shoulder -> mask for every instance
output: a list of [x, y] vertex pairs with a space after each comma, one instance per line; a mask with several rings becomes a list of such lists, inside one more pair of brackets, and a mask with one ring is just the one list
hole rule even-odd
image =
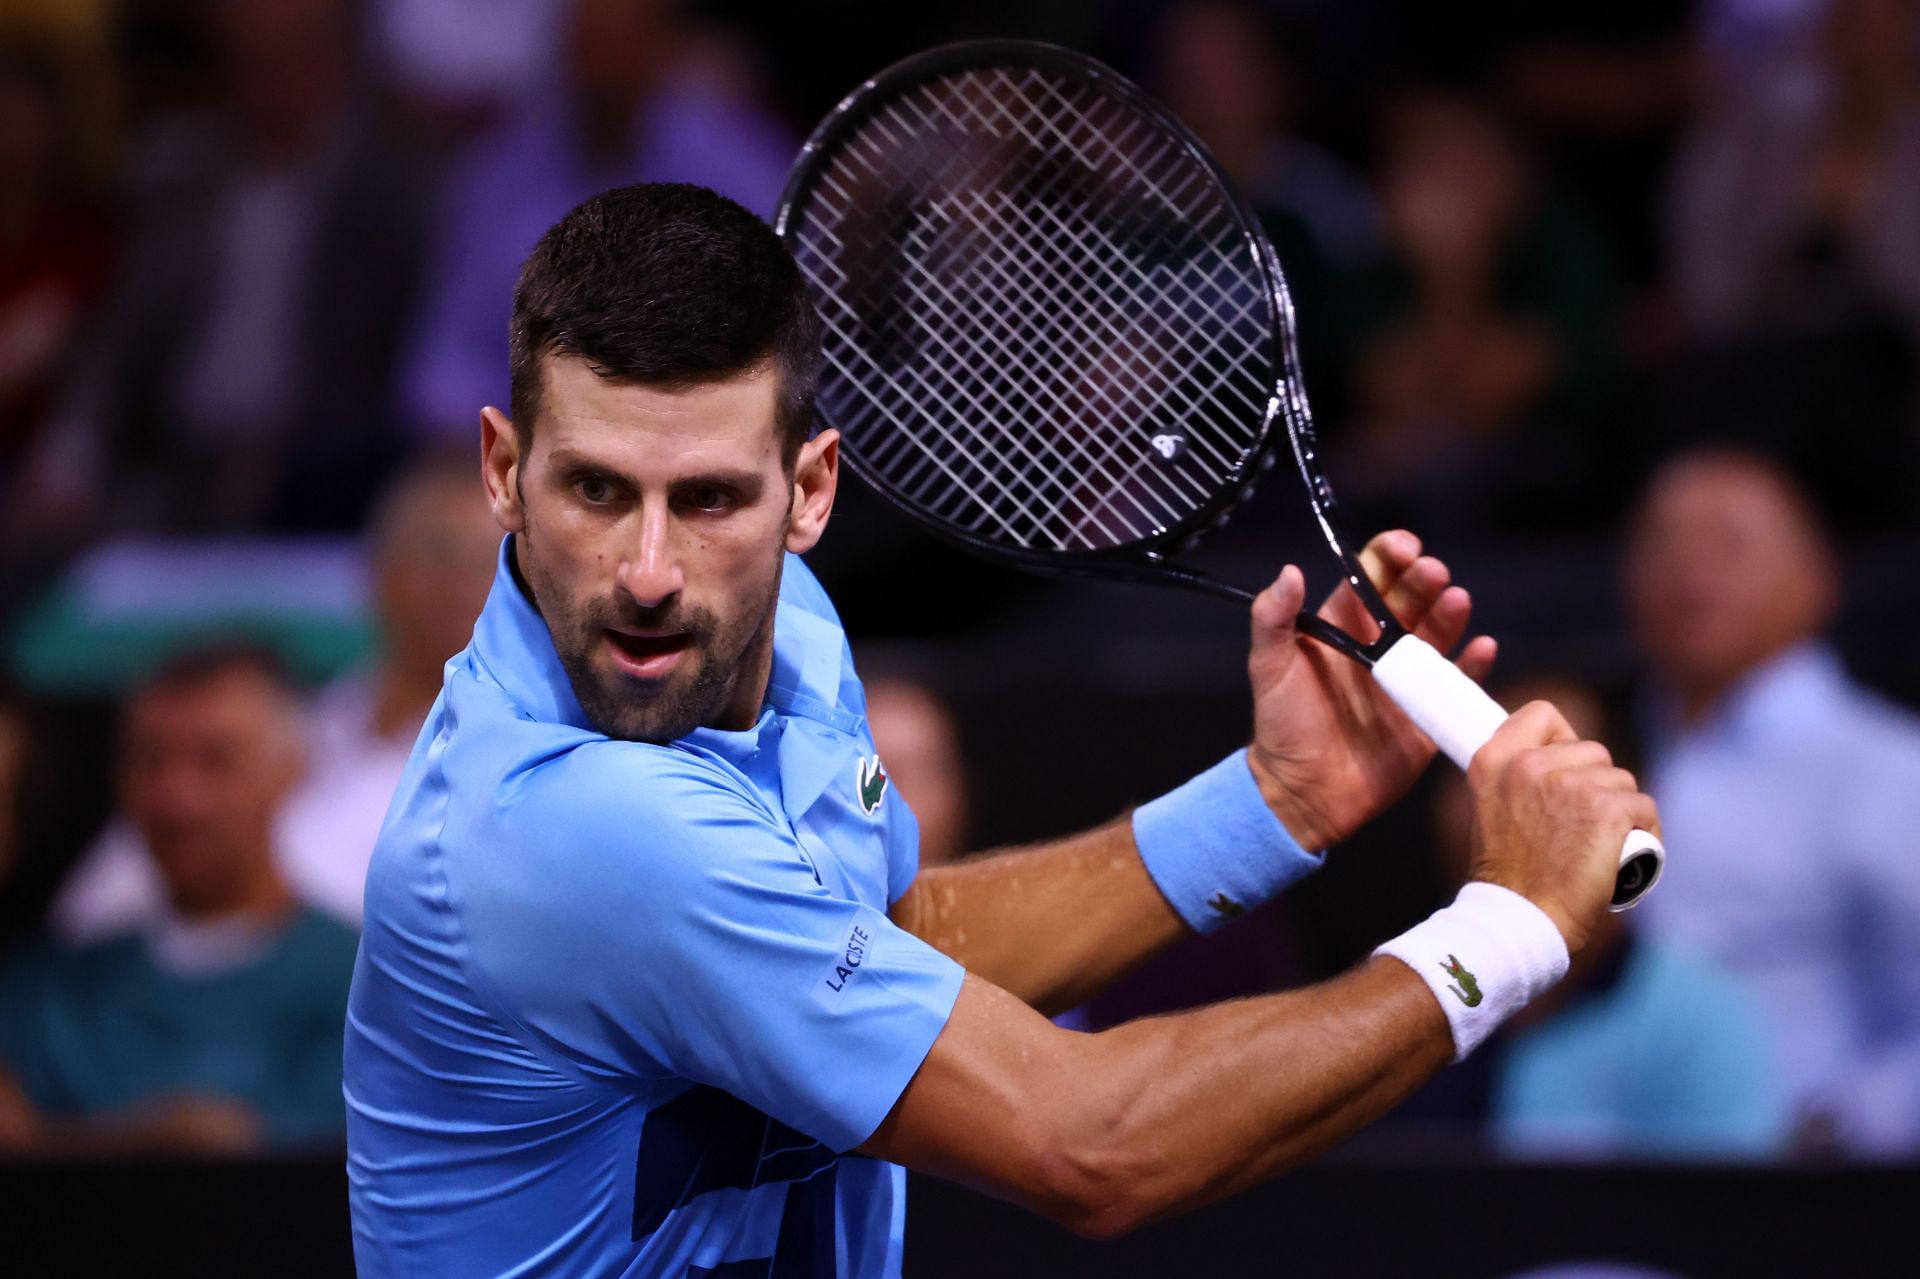
[[596, 738], [534, 762], [504, 783], [461, 832], [465, 837], [449, 861], [450, 886], [475, 923], [497, 912], [573, 918], [629, 907], [635, 899], [686, 900], [706, 877], [758, 860], [769, 843], [786, 855], [786, 836], [771, 814], [724, 767], [679, 748]]

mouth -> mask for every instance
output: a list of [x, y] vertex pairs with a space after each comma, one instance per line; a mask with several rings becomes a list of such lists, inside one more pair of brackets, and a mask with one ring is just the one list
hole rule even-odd
[[624, 673], [643, 679], [659, 679], [672, 672], [692, 645], [692, 635], [682, 632], [654, 635], [638, 635], [605, 628], [603, 634], [616, 667]]

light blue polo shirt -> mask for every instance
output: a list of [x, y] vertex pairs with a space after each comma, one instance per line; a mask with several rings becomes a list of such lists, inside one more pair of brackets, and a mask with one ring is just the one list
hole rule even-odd
[[883, 1121], [947, 1020], [963, 977], [956, 963], [890, 923], [885, 911], [910, 885], [917, 865], [917, 823], [876, 767], [860, 686], [832, 604], [802, 561], [788, 556], [776, 619], [772, 678], [760, 722], [743, 732], [700, 729], [667, 746], [609, 740], [589, 726], [537, 613], [507, 568], [510, 538], [471, 645], [451, 661], [373, 853], [346, 1033], [350, 1200], [360, 1276], [891, 1276], [900, 1272], [904, 1174], [897, 1166], [848, 1154]]

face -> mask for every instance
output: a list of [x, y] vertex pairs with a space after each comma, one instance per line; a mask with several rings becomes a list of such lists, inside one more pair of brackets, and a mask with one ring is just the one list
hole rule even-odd
[[1182, 7], [1172, 16], [1160, 46], [1162, 88], [1170, 105], [1209, 145], [1234, 152], [1245, 146], [1263, 144], [1281, 117], [1286, 85], [1282, 67], [1268, 51], [1266, 37], [1249, 15], [1233, 7], [1201, 3]]
[[270, 858], [272, 825], [277, 809], [301, 773], [297, 712], [285, 696], [258, 675], [235, 671], [182, 687], [149, 690], [137, 696], [128, 710], [120, 779], [120, 802], [149, 845], [176, 909], [190, 917], [227, 911], [252, 891]]
[[376, 586], [384, 636], [394, 663], [431, 675], [437, 685], [439, 665], [466, 645], [493, 579], [499, 536], [484, 495], [470, 478], [432, 485], [416, 496], [376, 555]]
[[734, 729], [752, 726], [764, 697], [783, 554], [811, 549], [825, 527], [837, 478], [837, 436], [828, 431], [803, 445], [791, 473], [783, 466], [774, 374], [764, 369], [713, 383], [675, 390], [603, 379], [577, 357], [546, 358], [541, 412], [524, 458], [512, 424], [491, 408], [482, 414], [487, 480], [496, 520], [515, 536], [517, 560], [579, 701], [594, 726], [611, 738], [667, 743], [702, 725]]
[[1735, 459], [1700, 459], [1678, 464], [1656, 478], [1635, 522], [1627, 564], [1627, 592], [1637, 639], [1663, 676], [1678, 686], [1712, 693], [1792, 644], [1813, 637], [1825, 624], [1835, 600], [1834, 570], [1823, 543], [1804, 512], [1774, 476], [1758, 466]]

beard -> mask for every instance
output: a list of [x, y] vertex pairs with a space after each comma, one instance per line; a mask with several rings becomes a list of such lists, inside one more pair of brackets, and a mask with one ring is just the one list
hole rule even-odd
[[[612, 739], [667, 744], [721, 718], [762, 645], [770, 644], [783, 564], [777, 560], [773, 580], [759, 604], [730, 619], [676, 599], [657, 609], [642, 609], [625, 594], [591, 600], [566, 616], [541, 608], [557, 654], [583, 712], [596, 730]], [[642, 678], [614, 667], [606, 652], [608, 629], [622, 627], [687, 636], [682, 658], [668, 675], [657, 679]], [[549, 599], [561, 598], [558, 590], [545, 593]]]

